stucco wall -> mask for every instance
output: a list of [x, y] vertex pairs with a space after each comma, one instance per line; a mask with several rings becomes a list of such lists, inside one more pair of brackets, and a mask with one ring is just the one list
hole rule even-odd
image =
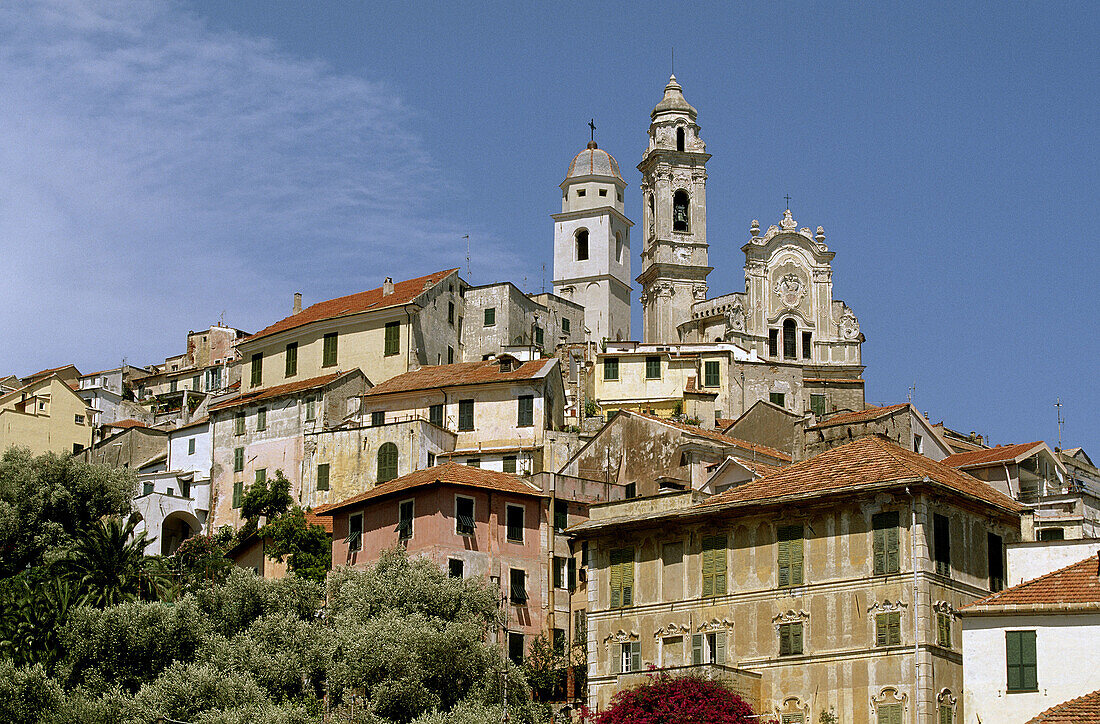
[[1020, 542], [1007, 548], [1006, 585], [1013, 586], [1070, 565], [1091, 556], [1096, 556], [1100, 548], [1100, 540], [1077, 540]]

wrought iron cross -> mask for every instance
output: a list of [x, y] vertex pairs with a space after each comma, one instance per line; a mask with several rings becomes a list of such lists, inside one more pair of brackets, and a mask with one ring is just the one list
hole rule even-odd
[[785, 198], [786, 202], [786, 207], [789, 211], [791, 197], [790, 197], [788, 193], [787, 195], [783, 197]]
[[589, 139], [594, 142], [594, 131], [597, 129], [594, 123], [594, 119], [590, 119], [588, 126], [590, 127], [591, 138]]

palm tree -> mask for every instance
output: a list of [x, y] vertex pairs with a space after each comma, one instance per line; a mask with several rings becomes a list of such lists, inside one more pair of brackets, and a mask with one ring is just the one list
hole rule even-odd
[[139, 519], [132, 515], [125, 523], [119, 516], [108, 516], [88, 528], [79, 536], [69, 556], [61, 562], [66, 575], [82, 593], [80, 603], [102, 608], [133, 600], [159, 598], [167, 589], [167, 577], [159, 559], [145, 557], [144, 550], [151, 541], [144, 532], [133, 533]]

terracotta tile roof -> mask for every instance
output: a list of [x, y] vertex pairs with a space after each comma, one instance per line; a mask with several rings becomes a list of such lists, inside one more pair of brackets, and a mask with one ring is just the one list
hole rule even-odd
[[627, 414], [632, 414], [662, 423], [689, 433], [727, 444], [735, 445], [747, 450], [755, 450], [774, 459], [788, 462], [792, 460], [790, 455], [777, 449], [740, 439], [698, 426], [688, 424], [644, 413], [623, 411]]
[[209, 411], [221, 410], [307, 390], [323, 387], [345, 374], [351, 374], [351, 372], [345, 373], [336, 372], [331, 374], [249, 392], [244, 393], [232, 399], [211, 406]]
[[857, 490], [876, 483], [928, 478], [967, 496], [973, 497], [1013, 512], [1022, 511], [1021, 505], [988, 484], [949, 466], [904, 449], [880, 436], [869, 436], [821, 453], [809, 459], [781, 468], [769, 475], [713, 497], [701, 504], [706, 507], [763, 501], [791, 496], [807, 496], [850, 490]]
[[333, 518], [328, 515], [324, 515], [324, 512], [334, 507], [334, 504], [324, 504], [315, 507], [305, 512], [305, 520], [308, 525], [318, 525], [325, 529], [326, 533], [332, 536], [333, 528]]
[[173, 432], [203, 425], [207, 425], [209, 422], [209, 415], [197, 419], [189, 423], [180, 426], [168, 432]]
[[323, 510], [315, 508], [315, 513], [330, 516], [339, 510], [354, 506], [365, 501], [383, 497], [415, 488], [438, 484], [447, 484], [479, 488], [524, 495], [543, 496], [542, 491], [536, 486], [514, 475], [447, 462], [433, 467], [416, 471], [377, 486], [372, 489], [331, 505]]
[[957, 453], [949, 456], [941, 462], [958, 468], [971, 467], [1013, 461], [1019, 456], [1028, 453], [1034, 448], [1044, 444], [1041, 440], [1037, 442], [999, 446], [993, 448]]
[[437, 272], [428, 275], [394, 283], [393, 293], [385, 296], [381, 287], [314, 304], [265, 328], [241, 341], [249, 341], [318, 321], [385, 308], [412, 302], [425, 290], [425, 285], [429, 283], [433, 286], [459, 269], [455, 268]]
[[687, 378], [685, 385], [684, 394], [705, 395], [714, 397], [718, 397], [718, 392], [697, 386], [696, 381], [696, 377], [692, 376]]
[[545, 374], [556, 361], [555, 357], [535, 360], [523, 363], [508, 372], [501, 372], [497, 360], [479, 361], [430, 366], [407, 372], [382, 382], [365, 393], [366, 396], [376, 396], [392, 393], [425, 390], [443, 387], [535, 379]]
[[135, 419], [126, 419], [120, 421], [104, 424], [103, 427], [110, 427], [123, 429], [136, 428], [148, 428], [152, 426]]
[[733, 425], [737, 421], [733, 419], [721, 418], [720, 417], [715, 419], [715, 429], [719, 432], [723, 432]]
[[963, 609], [1008, 606], [1024, 606], [1060, 604], [1100, 603], [1100, 554], [1095, 554], [1083, 560], [1060, 569], [993, 594], [967, 605]]
[[808, 428], [813, 429], [845, 424], [851, 424], [871, 421], [892, 413], [909, 406], [908, 402], [887, 406], [872, 406], [860, 411], [841, 413], [826, 419]]
[[23, 378], [26, 381], [34, 381], [41, 377], [71, 368], [75, 371], [78, 376], [81, 376], [79, 371], [72, 363], [55, 368], [45, 369]]
[[1029, 720], [1026, 724], [1095, 724], [1100, 721], [1100, 689], [1093, 692], [1052, 707]]

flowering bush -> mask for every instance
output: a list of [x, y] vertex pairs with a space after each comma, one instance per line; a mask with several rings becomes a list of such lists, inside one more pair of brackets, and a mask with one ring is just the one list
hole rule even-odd
[[660, 674], [650, 677], [648, 683], [616, 694], [609, 708], [596, 714], [582, 713], [581, 721], [587, 724], [757, 724], [751, 708], [736, 694], [720, 682], [691, 677], [675, 678]]

